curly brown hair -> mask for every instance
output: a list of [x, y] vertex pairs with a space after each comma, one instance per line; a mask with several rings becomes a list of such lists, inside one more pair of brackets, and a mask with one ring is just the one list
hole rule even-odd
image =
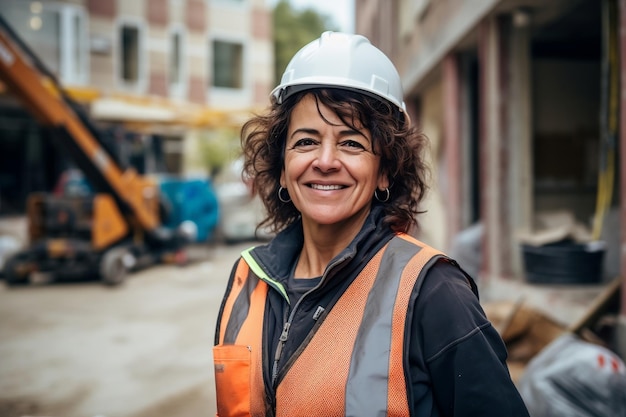
[[278, 232], [300, 218], [300, 213], [291, 202], [285, 203], [278, 198], [279, 182], [284, 163], [285, 146], [290, 117], [294, 108], [304, 95], [310, 94], [314, 97], [318, 106], [323, 105], [332, 110], [344, 124], [356, 130], [356, 124], [370, 130], [375, 153], [381, 157], [380, 169], [388, 176], [390, 184], [390, 198], [383, 203], [373, 197], [372, 204], [385, 204], [385, 221], [395, 232], [407, 232], [418, 225], [416, 217], [420, 212], [418, 207], [427, 190], [426, 178], [428, 170], [423, 157], [428, 142], [426, 137], [415, 127], [406, 122], [405, 116], [392, 104], [369, 95], [338, 88], [315, 88], [295, 93], [279, 104], [273, 103], [267, 114], [255, 116], [244, 124], [241, 131], [241, 141], [244, 158], [243, 176], [252, 182], [253, 190], [258, 193], [267, 211], [267, 216], [258, 227], [267, 227]]

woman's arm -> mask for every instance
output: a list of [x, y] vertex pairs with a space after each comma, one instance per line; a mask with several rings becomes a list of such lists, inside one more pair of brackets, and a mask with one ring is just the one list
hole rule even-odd
[[456, 264], [441, 259], [427, 272], [414, 306], [409, 345], [410, 377], [414, 415], [468, 417], [472, 416], [527, 417], [528, 413], [522, 399], [510, 377], [506, 363], [506, 348], [500, 336], [486, 317], [476, 295], [468, 284], [467, 278]]

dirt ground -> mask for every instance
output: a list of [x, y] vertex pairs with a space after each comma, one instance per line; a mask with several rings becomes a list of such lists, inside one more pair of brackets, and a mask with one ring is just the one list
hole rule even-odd
[[[240, 251], [259, 242], [244, 242], [236, 245], [208, 245], [191, 248], [192, 263], [186, 266], [161, 265], [132, 274], [123, 286], [110, 288], [97, 281], [66, 284], [47, 284], [8, 288], [0, 280], [0, 417], [198, 417], [215, 415], [214, 383], [212, 351], [216, 317], [232, 265]], [[526, 305], [544, 313], [561, 324], [568, 325], [581, 318], [604, 287], [538, 287], [500, 280], [491, 282], [482, 291], [482, 301], [523, 299]], [[22, 236], [25, 230], [24, 219], [0, 219], [0, 236]]]
[[46, 416], [51, 417], [192, 417], [215, 416], [214, 384], [211, 353], [216, 317], [232, 264], [241, 250], [256, 243], [245, 242], [237, 245], [202, 246], [193, 248], [193, 263], [186, 266], [163, 265], [136, 272], [121, 287], [109, 288], [96, 281], [64, 284], [33, 285], [9, 288], [0, 283], [0, 417]]

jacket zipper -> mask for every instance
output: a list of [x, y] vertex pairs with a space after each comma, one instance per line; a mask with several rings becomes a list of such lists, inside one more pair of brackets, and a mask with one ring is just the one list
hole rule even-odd
[[287, 340], [288, 340], [290, 327], [296, 312], [303, 299], [321, 286], [325, 281], [331, 270], [336, 266], [343, 262], [351, 256], [347, 255], [343, 257], [330, 264], [329, 264], [318, 285], [311, 289], [302, 296], [294, 306], [288, 317], [285, 317], [283, 327], [274, 356], [274, 360], [272, 368], [272, 386], [274, 386], [275, 388], [278, 377], [278, 365], [282, 355], [283, 348]]
[[279, 340], [274, 357], [274, 360], [272, 370], [272, 385], [276, 385], [275, 384], [278, 374], [278, 364], [282, 354], [282, 350], [284, 345], [288, 338], [289, 330], [291, 323], [291, 316], [289, 320], [284, 323], [282, 332], [279, 338]]

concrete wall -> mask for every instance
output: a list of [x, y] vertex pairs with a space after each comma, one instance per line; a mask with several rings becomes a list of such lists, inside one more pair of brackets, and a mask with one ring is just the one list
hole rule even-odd
[[430, 151], [427, 155], [427, 162], [430, 167], [431, 177], [429, 182], [430, 188], [426, 197], [421, 204], [421, 209], [427, 212], [418, 216], [419, 224], [419, 238], [430, 245], [443, 250], [447, 250], [447, 233], [445, 199], [441, 187], [445, 187], [447, 180], [445, 169], [446, 165], [443, 138], [443, 114], [441, 110], [443, 106], [442, 85], [438, 81], [427, 88], [423, 95], [420, 120], [418, 121], [424, 133], [428, 137], [430, 144]]

